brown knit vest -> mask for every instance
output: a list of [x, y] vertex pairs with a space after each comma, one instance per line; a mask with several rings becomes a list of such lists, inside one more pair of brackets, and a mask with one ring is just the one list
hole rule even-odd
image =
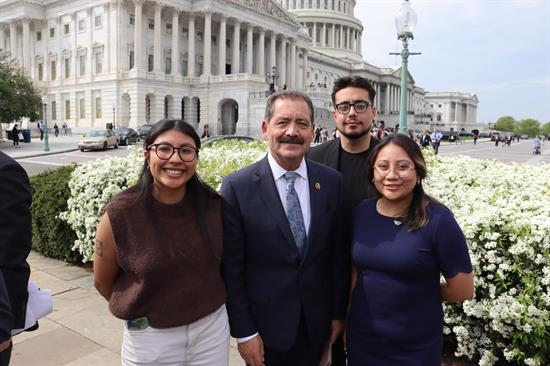
[[[151, 326], [157, 328], [166, 328], [189, 324], [202, 318], [218, 309], [226, 300], [226, 292], [220, 272], [220, 261], [222, 250], [222, 232], [221, 199], [213, 194], [205, 209], [211, 244], [200, 233], [196, 217], [196, 213], [192, 206], [192, 197], [187, 196], [177, 204], [167, 205], [154, 200], [153, 209], [148, 211], [134, 189], [129, 189], [119, 194], [111, 200], [106, 209], [112, 228], [116, 245], [118, 263], [121, 269], [114, 283], [112, 295], [109, 303], [111, 311], [116, 317], [127, 320], [146, 316]], [[151, 220], [153, 214], [155, 219]]]

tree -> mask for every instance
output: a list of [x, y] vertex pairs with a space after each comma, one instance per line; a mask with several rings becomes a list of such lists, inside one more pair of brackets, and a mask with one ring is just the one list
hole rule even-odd
[[20, 120], [21, 118], [26, 117], [33, 121], [37, 120], [41, 109], [41, 94], [33, 85], [32, 80], [19, 69], [9, 62], [8, 54], [2, 53], [0, 56], [0, 123], [9, 123]]
[[550, 122], [548, 122], [544, 124], [541, 129], [543, 131], [541, 132], [547, 135], [550, 135]]
[[504, 116], [499, 118], [496, 122], [493, 128], [500, 131], [504, 131], [513, 132], [516, 130], [517, 126], [517, 122], [513, 117], [509, 116]]
[[519, 122], [518, 133], [521, 134], [526, 134], [530, 137], [533, 137], [539, 134], [540, 134], [540, 122], [534, 119], [524, 119]]

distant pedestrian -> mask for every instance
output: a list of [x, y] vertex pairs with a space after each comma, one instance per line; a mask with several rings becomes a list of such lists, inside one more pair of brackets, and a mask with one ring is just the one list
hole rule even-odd
[[321, 128], [320, 126], [316, 126], [314, 132], [314, 143], [320, 143], [320, 138]]
[[476, 145], [478, 137], [477, 133], [476, 135], [475, 133], [473, 137], [474, 145]]
[[38, 130], [39, 128], [40, 136], [40, 140], [43, 140], [44, 130], [44, 125], [42, 121], [38, 121], [37, 124]]
[[63, 136], [67, 136], [67, 131], [68, 127], [65, 121], [64, 123], [63, 121], [62, 126], [62, 134]]
[[433, 133], [430, 136], [432, 144], [433, 150], [434, 148], [434, 152], [437, 156], [440, 143], [440, 142], [443, 136], [442, 137], [442, 133], [435, 129], [434, 129]]
[[209, 127], [208, 123], [205, 123], [203, 128], [203, 132], [201, 136], [201, 138], [209, 138], [210, 136]]
[[55, 138], [56, 137], [60, 136], [59, 135], [59, 128], [57, 124], [55, 123], [53, 127], [54, 129]]
[[422, 148], [426, 148], [430, 145], [432, 141], [430, 135], [427, 130], [424, 130], [419, 140], [420, 145]]
[[20, 136], [21, 130], [19, 129], [17, 124], [15, 124], [11, 132], [13, 142], [13, 146], [16, 148], [17, 148], [21, 147], [19, 146]]
[[325, 142], [328, 141], [329, 134], [327, 129], [324, 127], [323, 126], [320, 133], [321, 135], [321, 142]]

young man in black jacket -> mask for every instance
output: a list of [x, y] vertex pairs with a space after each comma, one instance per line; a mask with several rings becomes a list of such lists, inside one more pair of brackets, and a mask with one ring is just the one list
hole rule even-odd
[[[367, 178], [369, 153], [379, 141], [371, 135], [371, 125], [377, 113], [374, 103], [376, 92], [367, 79], [359, 76], [347, 76], [337, 79], [334, 83], [332, 95], [332, 102], [334, 106], [333, 117], [340, 137], [311, 148], [308, 154], [308, 158], [326, 165], [340, 171], [343, 177], [343, 212], [345, 216], [344, 222], [350, 225], [345, 228], [345, 245], [350, 245], [352, 233], [351, 220], [354, 207], [363, 200], [374, 195]], [[332, 348], [332, 366], [346, 366], [346, 359], [343, 344], [343, 339], [341, 336]]]

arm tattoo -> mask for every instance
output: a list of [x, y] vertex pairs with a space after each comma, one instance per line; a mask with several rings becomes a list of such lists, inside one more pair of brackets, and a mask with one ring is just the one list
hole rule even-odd
[[103, 247], [104, 243], [100, 239], [96, 239], [95, 244], [95, 253], [99, 256], [103, 256]]

